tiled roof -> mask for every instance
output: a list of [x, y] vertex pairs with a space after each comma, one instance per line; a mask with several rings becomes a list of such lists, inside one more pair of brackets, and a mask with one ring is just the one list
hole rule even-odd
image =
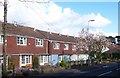
[[109, 49], [111, 49], [106, 52], [120, 52], [120, 46], [118, 45], [111, 45], [113, 46], [109, 46]]
[[[45, 31], [40, 30], [25, 26], [10, 24], [9, 22], [7, 25], [7, 32], [6, 33], [10, 35], [19, 35], [32, 37], [44, 39], [48, 39], [57, 41], [70, 42], [76, 42], [76, 40], [73, 36], [69, 36], [55, 33], [52, 33]], [[0, 32], [3, 32], [1, 31], [2, 27], [3, 26], [0, 26]]]

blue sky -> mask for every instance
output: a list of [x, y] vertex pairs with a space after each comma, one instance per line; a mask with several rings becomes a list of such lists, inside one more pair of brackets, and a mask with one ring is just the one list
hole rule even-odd
[[[19, 0], [8, 0], [8, 22], [11, 23], [16, 23], [22, 25], [32, 27], [41, 30], [53, 32], [62, 34], [67, 35], [78, 36], [78, 35], [82, 28], [86, 28], [88, 25], [88, 20], [92, 19], [96, 20], [94, 22], [90, 22], [89, 24], [91, 32], [94, 33], [98, 32], [102, 32], [107, 36], [114, 36], [118, 35], [118, 0], [52, 0], [48, 3], [39, 3], [35, 1], [42, 1], [40, 0], [35, 0], [32, 2], [22, 2]], [[3, 21], [3, 14], [4, 16], [3, 6], [1, 6], [0, 9], [0, 21]], [[0, 0], [1, 2], [4, 0]]]
[[99, 13], [104, 17], [110, 20], [111, 21], [111, 25], [110, 23], [109, 25], [102, 28], [103, 31], [108, 32], [112, 32], [117, 33], [118, 31], [118, 2], [56, 2], [56, 4], [64, 8], [68, 7], [75, 11], [76, 12], [83, 15], [86, 14], [95, 13]]

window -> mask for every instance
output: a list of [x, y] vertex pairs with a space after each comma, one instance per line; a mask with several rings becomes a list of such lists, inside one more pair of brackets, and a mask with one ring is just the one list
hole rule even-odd
[[48, 63], [48, 56], [46, 55], [41, 55], [40, 58], [40, 63]]
[[26, 62], [27, 64], [30, 63], [30, 55], [26, 56]]
[[29, 64], [31, 64], [31, 56], [29, 55], [21, 55], [20, 57], [21, 61], [20, 59], [21, 65], [21, 66]]
[[0, 35], [0, 43], [3, 43], [3, 35]]
[[47, 63], [48, 61], [48, 56], [44, 56], [44, 62]]
[[27, 38], [23, 37], [18, 37], [17, 40], [17, 45], [27, 45]]
[[36, 39], [36, 46], [43, 46], [43, 40], [41, 39]]
[[22, 61], [21, 59], [23, 65], [24, 63], [25, 65], [25, 56], [24, 55], [20, 57], [22, 57]]
[[62, 57], [64, 56], [60, 55], [58, 58], [60, 63], [62, 61]]
[[43, 59], [45, 58], [42, 56], [40, 56], [40, 63], [43, 63], [45, 61]]
[[68, 50], [69, 46], [68, 44], [64, 44], [64, 50]]
[[54, 49], [59, 49], [59, 45], [60, 47], [59, 43], [54, 43], [53, 46]]
[[69, 60], [70, 62], [70, 55], [64, 55], [63, 57], [64, 61], [68, 62]]
[[74, 50], [76, 50], [76, 45], [72, 45], [72, 50], [76, 51]]

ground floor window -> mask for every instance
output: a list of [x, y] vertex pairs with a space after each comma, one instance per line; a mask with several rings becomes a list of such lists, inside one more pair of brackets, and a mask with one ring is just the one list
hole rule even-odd
[[48, 56], [46, 55], [40, 55], [40, 65], [44, 65], [44, 63], [48, 63]]
[[63, 59], [61, 58], [64, 56], [60, 55], [58, 58], [60, 63]]
[[23, 65], [31, 64], [32, 58], [32, 56], [28, 55], [21, 55], [20, 58], [20, 66], [25, 66]]
[[[0, 64], [4, 63], [3, 62], [3, 55], [0, 55]], [[6, 65], [8, 65], [8, 56], [6, 56]]]
[[48, 61], [48, 56], [44, 56], [44, 62], [47, 63]]
[[63, 60], [67, 62], [70, 61], [70, 55], [64, 55], [63, 58]]
[[45, 61], [43, 59], [45, 58], [42, 56], [40, 56], [40, 63], [43, 63]]
[[22, 55], [21, 58], [21, 64], [25, 64], [25, 55]]
[[0, 56], [0, 64], [4, 63], [3, 62], [3, 56]]

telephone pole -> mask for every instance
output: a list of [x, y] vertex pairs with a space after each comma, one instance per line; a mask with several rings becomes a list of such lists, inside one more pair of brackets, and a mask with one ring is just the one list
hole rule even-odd
[[7, 19], [7, 0], [4, 0], [4, 21], [2, 26], [3, 38], [3, 76], [6, 76], [6, 31]]

